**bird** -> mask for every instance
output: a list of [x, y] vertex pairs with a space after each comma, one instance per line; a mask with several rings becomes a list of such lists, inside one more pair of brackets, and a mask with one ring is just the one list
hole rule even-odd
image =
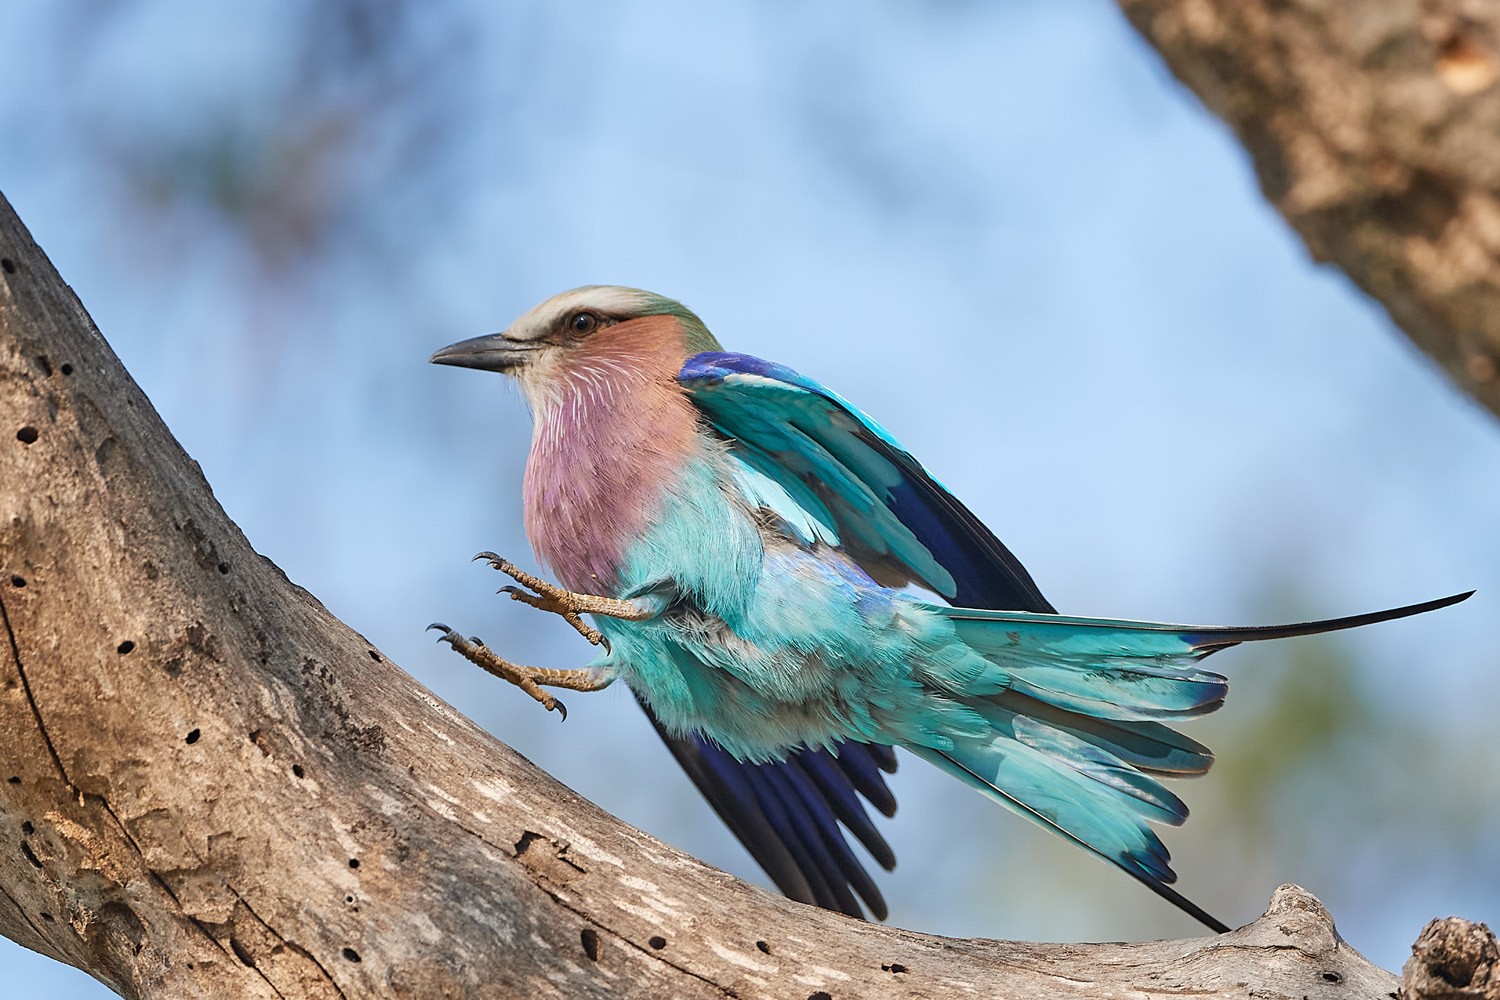
[[896, 803], [885, 781], [900, 747], [1018, 814], [1112, 864], [1216, 933], [1230, 928], [1180, 893], [1157, 824], [1181, 825], [1189, 810], [1162, 780], [1206, 773], [1214, 754], [1173, 726], [1221, 707], [1228, 679], [1199, 666], [1203, 657], [1240, 643], [1343, 630], [1430, 611], [1467, 599], [1469, 593], [1369, 614], [1282, 626], [1208, 627], [1061, 615], [1008, 548], [880, 425], [827, 387], [781, 364], [724, 350], [701, 319], [678, 301], [639, 289], [596, 285], [560, 293], [524, 313], [504, 332], [466, 339], [434, 352], [432, 363], [508, 374], [518, 383], [534, 419], [522, 493], [526, 534], [553, 584], [488, 551], [477, 556], [516, 581], [501, 592], [566, 620], [601, 651], [583, 668], [564, 670], [519, 665], [439, 622], [440, 641], [565, 716], [565, 705], [543, 687], [593, 691], [623, 680], [688, 776], [785, 895], [857, 917], [886, 918], [889, 908], [844, 835], [846, 830], [887, 870], [896, 860], [864, 807], [892, 816]]

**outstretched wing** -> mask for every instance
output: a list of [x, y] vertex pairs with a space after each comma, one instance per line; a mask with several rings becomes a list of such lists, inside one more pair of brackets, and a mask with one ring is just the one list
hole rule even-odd
[[639, 703], [674, 757], [727, 826], [786, 897], [863, 918], [855, 893], [874, 917], [883, 921], [888, 913], [884, 899], [854, 853], [838, 824], [850, 831], [886, 871], [894, 867], [895, 856], [866, 813], [860, 795], [886, 816], [894, 815], [896, 803], [881, 774], [894, 772], [897, 760], [891, 747], [854, 743], [841, 743], [837, 754], [804, 748], [781, 761], [758, 764], [737, 760], [726, 751], [698, 735], [671, 736], [644, 702]]
[[[731, 439], [754, 471], [776, 484], [785, 500], [807, 504], [791, 517], [824, 517], [823, 526], [854, 556], [893, 583], [916, 579], [946, 598], [973, 607], [1049, 612], [1053, 610], [1019, 562], [973, 514], [961, 505], [879, 426], [823, 387], [783, 367], [742, 355], [707, 353], [688, 360], [680, 379], [706, 417]], [[886, 904], [840, 829], [841, 823], [887, 871], [895, 865], [894, 855], [867, 816], [861, 796], [887, 817], [897, 806], [881, 774], [894, 772], [897, 758], [889, 747], [844, 742], [836, 754], [804, 749], [779, 762], [757, 764], [739, 761], [701, 736], [670, 737], [643, 702], [643, 707], [672, 753], [714, 809], [786, 896], [861, 917], [855, 893], [878, 920], [886, 917]]]
[[706, 352], [687, 359], [678, 379], [712, 426], [725, 436], [752, 471], [776, 484], [810, 531], [844, 549], [878, 581], [895, 587], [914, 580], [959, 606], [1038, 612], [1054, 611], [1016, 557], [878, 424], [826, 387], [783, 366], [742, 354]]

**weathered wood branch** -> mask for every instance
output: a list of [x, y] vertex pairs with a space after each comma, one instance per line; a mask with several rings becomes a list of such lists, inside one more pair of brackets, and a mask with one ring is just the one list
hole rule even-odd
[[[1225, 937], [1134, 944], [1052, 945], [945, 939], [868, 924], [784, 900], [708, 867], [599, 811], [437, 699], [254, 552], [4, 201], [0, 202], [0, 556], [0, 933], [86, 971], [125, 997], [878, 997], [955, 995], [1065, 997], [1187, 991], [1212, 996], [1386, 998], [1399, 983], [1341, 941], [1323, 905], [1294, 885], [1278, 889], [1264, 918]], [[1448, 984], [1478, 963], [1429, 957], [1414, 982]]]
[[1252, 156], [1264, 194], [1301, 236], [1316, 259], [1336, 264], [1384, 307], [1415, 344], [1434, 358], [1464, 390], [1500, 416], [1500, 6], [1488, 0], [1381, 0], [1377, 2], [1328, 2], [1324, 0], [1117, 0], [1132, 23], [1154, 45], [1176, 76], [1233, 129]]
[[1404, 996], [1410, 1000], [1418, 997], [1445, 998], [1452, 1000], [1500, 1000], [1500, 949], [1495, 936], [1486, 925], [1451, 917], [1431, 921], [1421, 933], [1403, 970]]

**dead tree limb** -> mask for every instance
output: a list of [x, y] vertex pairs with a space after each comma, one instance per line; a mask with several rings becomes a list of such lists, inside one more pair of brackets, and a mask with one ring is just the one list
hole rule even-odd
[[1045, 945], [945, 939], [869, 924], [785, 900], [712, 869], [599, 811], [429, 693], [253, 550], [2, 198], [0, 202], [0, 555], [0, 933], [86, 971], [125, 997], [859, 997], [1014, 995], [1040, 998], [1175, 992], [1231, 997], [1387, 998], [1400, 984], [1341, 942], [1323, 905], [1294, 885], [1279, 888], [1262, 920], [1222, 938], [1107, 945]]
[[1322, 0], [1117, 0], [1132, 23], [1161, 54], [1175, 75], [1234, 130], [1254, 161], [1262, 190], [1319, 260], [1336, 264], [1384, 307], [1412, 341], [1440, 364], [1462, 389], [1500, 416], [1500, 7], [1488, 0], [1381, 0], [1377, 2], [1326, 2]]

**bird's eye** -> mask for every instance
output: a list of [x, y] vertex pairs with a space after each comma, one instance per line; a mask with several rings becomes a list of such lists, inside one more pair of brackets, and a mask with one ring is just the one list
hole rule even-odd
[[593, 331], [598, 326], [598, 319], [594, 314], [587, 312], [579, 312], [572, 315], [567, 322], [567, 326], [571, 333], [580, 336], [585, 335]]

